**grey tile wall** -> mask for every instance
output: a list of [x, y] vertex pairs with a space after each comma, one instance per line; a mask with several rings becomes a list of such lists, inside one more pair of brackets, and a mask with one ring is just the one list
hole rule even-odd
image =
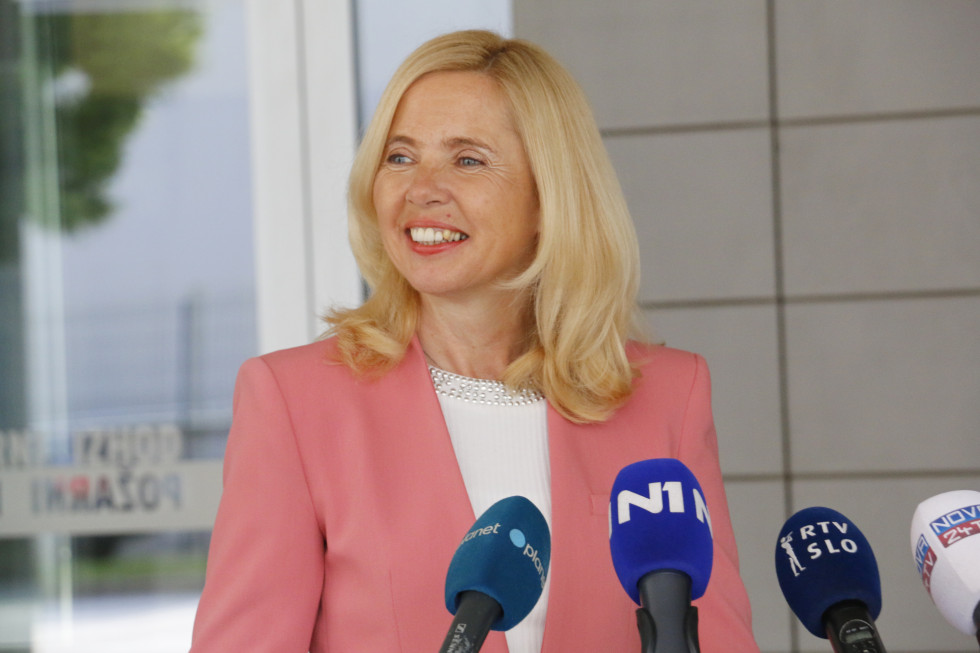
[[975, 0], [866, 0], [862, 2], [729, 0], [709, 3], [614, 0], [517, 0], [514, 4], [515, 32], [548, 48], [575, 74], [589, 95], [636, 222], [643, 258], [641, 299], [656, 338], [705, 355], [712, 371], [715, 416], [743, 575], [753, 603], [756, 638], [764, 652], [829, 651], [829, 644], [803, 631], [785, 605], [772, 568], [776, 534], [788, 515], [806, 506], [825, 505], [848, 515], [867, 535], [879, 561], [885, 602], [878, 624], [891, 653], [976, 651], [976, 641], [950, 627], [935, 609], [915, 573], [909, 542], [910, 519], [918, 502], [948, 489], [980, 489], [980, 269], [980, 3]]
[[971, 116], [877, 121], [791, 127], [781, 130], [781, 179], [786, 291], [789, 295], [913, 291], [977, 287], [980, 273], [980, 114]]
[[860, 115], [937, 110], [975, 109], [980, 103], [980, 38], [980, 17], [975, 0], [865, 0], [854, 2], [776, 0], [774, 30], [780, 115], [785, 118], [844, 115]]
[[602, 128], [646, 127], [652, 124], [689, 124], [732, 120], [757, 121], [767, 117], [767, 91], [765, 3], [759, 0], [719, 0], [709, 3], [653, 2], [566, 0], [518, 0], [514, 5], [515, 34], [541, 43], [572, 70], [588, 93]]
[[798, 473], [933, 472], [980, 468], [980, 296], [972, 296], [789, 305], [786, 312], [787, 363], [793, 471]]
[[775, 292], [774, 275], [770, 140], [767, 128], [690, 133], [607, 137], [606, 142], [629, 202], [644, 253], [642, 264], [642, 300], [650, 301], [760, 297], [772, 298]]
[[785, 652], [790, 650], [794, 616], [783, 599], [774, 570], [774, 557], [777, 535], [783, 524], [784, 494], [781, 481], [743, 481], [726, 485], [735, 536], [739, 545], [740, 569], [753, 606], [753, 627], [756, 640], [762, 651]]

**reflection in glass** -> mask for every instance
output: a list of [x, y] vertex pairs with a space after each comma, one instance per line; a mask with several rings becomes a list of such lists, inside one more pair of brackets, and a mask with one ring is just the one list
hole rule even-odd
[[229, 424], [235, 369], [256, 350], [244, 12], [243, 1], [0, 0], [0, 651], [186, 650], [193, 611], [203, 580], [210, 518], [202, 507], [218, 500], [208, 483], [220, 481], [220, 461]]

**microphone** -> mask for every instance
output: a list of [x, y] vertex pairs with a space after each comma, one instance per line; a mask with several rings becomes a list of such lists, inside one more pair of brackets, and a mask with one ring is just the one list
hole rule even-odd
[[622, 469], [615, 479], [610, 498], [610, 547], [615, 570], [624, 589], [633, 601], [642, 607], [636, 611], [643, 653], [699, 653], [697, 608], [690, 603], [704, 594], [711, 574], [713, 555], [713, 544], [709, 514], [700, 485], [690, 470], [678, 460], [665, 458], [636, 462]]
[[884, 653], [885, 649], [874, 623], [881, 610], [880, 578], [876, 561], [869, 543], [857, 527], [843, 515], [829, 508], [813, 507], [801, 510], [787, 520], [780, 532], [775, 551], [775, 566], [780, 587], [790, 607], [805, 627], [815, 636], [830, 640], [836, 653]]
[[490, 630], [506, 631], [516, 625], [528, 615], [539, 599], [545, 584], [550, 560], [550, 533], [545, 518], [531, 501], [521, 496], [511, 496], [495, 503], [482, 514], [463, 538], [450, 563], [445, 584], [445, 606], [454, 617], [439, 653], [471, 653], [479, 650]]
[[976, 636], [980, 644], [980, 519], [980, 491], [960, 490], [939, 494], [920, 503], [914, 513], [911, 526], [911, 539], [912, 551], [919, 574], [934, 603], [948, 622], [964, 634]]

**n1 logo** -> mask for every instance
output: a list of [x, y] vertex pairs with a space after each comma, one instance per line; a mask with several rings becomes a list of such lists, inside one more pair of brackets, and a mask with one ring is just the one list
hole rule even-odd
[[[648, 497], [629, 490], [622, 490], [617, 497], [617, 520], [619, 524], [624, 524], [630, 521], [631, 517], [630, 510], [632, 506], [653, 514], [660, 514], [665, 508], [664, 495], [667, 499], [666, 506], [669, 513], [682, 513], [686, 510], [683, 486], [680, 481], [669, 481], [667, 482], [653, 482], [648, 485]], [[710, 517], [704, 499], [697, 487], [691, 490], [696, 518], [711, 529]]]

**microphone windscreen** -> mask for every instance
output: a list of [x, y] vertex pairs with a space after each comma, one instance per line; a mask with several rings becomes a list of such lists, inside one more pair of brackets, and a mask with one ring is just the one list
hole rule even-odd
[[531, 501], [521, 496], [512, 496], [496, 502], [479, 517], [465, 536], [454, 554], [448, 569], [445, 588], [446, 607], [454, 616], [459, 606], [460, 596], [463, 592], [474, 590], [490, 596], [500, 604], [503, 614], [490, 626], [494, 630], [508, 630], [525, 618], [538, 601], [543, 590], [549, 566], [551, 545], [549, 528], [543, 515]]
[[877, 618], [881, 609], [881, 588], [877, 563], [869, 543], [861, 531], [847, 518], [839, 512], [823, 507], [812, 507], [801, 510], [787, 520], [780, 532], [775, 551], [775, 565], [779, 584], [786, 600], [803, 625], [815, 636], [827, 639], [822, 618], [828, 608], [843, 601], [856, 600], [864, 604], [873, 620]]
[[713, 556], [713, 545], [709, 515], [701, 487], [692, 472], [677, 459], [664, 458], [636, 462], [622, 469], [615, 479], [610, 498], [610, 548], [614, 567], [625, 592], [640, 606], [638, 583], [642, 577], [654, 571], [679, 571], [691, 577], [691, 599], [697, 599], [705, 593], [711, 573]]
[[980, 603], [980, 491], [960, 490], [937, 495], [920, 503], [913, 516], [911, 528], [911, 545], [918, 571], [926, 588], [940, 612], [955, 628], [968, 635], [975, 635], [978, 629], [974, 621], [974, 612]]

